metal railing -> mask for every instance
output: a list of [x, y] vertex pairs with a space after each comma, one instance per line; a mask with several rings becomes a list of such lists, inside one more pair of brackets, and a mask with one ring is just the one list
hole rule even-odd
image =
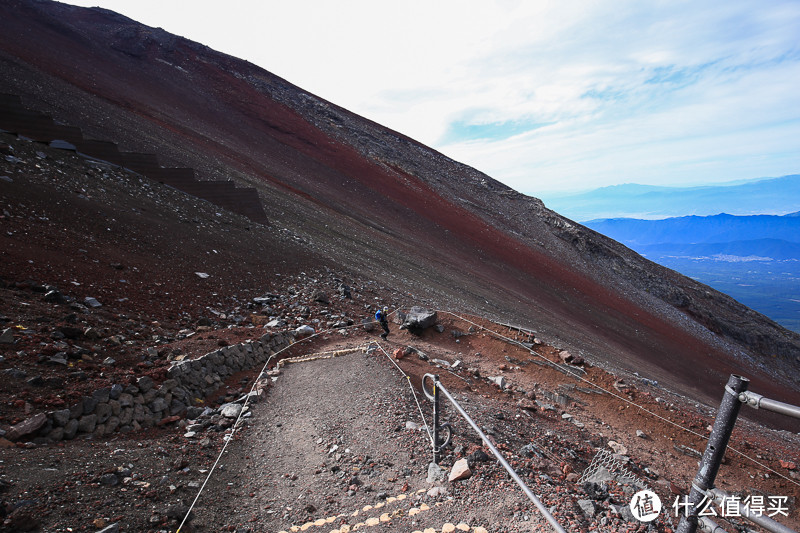
[[703, 455], [689, 495], [683, 506], [686, 511], [678, 524], [677, 533], [695, 533], [699, 527], [702, 531], [712, 533], [724, 533], [724, 529], [706, 516], [700, 516], [704, 503], [715, 502], [721, 507], [734, 503], [735, 516], [744, 518], [773, 533], [798, 533], [761, 513], [756, 512], [735, 500], [731, 501], [728, 494], [714, 487], [714, 482], [722, 462], [741, 404], [772, 411], [789, 416], [800, 418], [800, 407], [765, 398], [761, 395], [747, 391], [749, 379], [736, 375], [731, 375], [725, 388], [725, 392], [705, 451]]
[[[438, 375], [430, 374], [424, 374], [422, 381], [422, 388], [425, 395], [433, 402], [434, 408], [433, 446], [434, 462], [438, 463], [440, 452], [446, 443], [441, 443], [438, 436], [439, 424], [439, 392], [443, 393], [461, 415], [477, 433], [507, 472], [534, 504], [557, 533], [567, 533], [564, 529], [536, 495], [531, 491], [494, 445], [474, 421], [440, 382]], [[433, 383], [433, 390], [428, 390], [425, 383], [429, 378]]]

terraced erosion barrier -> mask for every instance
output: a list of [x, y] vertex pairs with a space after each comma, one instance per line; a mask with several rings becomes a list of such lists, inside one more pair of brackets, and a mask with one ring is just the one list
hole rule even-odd
[[86, 396], [69, 408], [38, 414], [12, 427], [5, 437], [9, 440], [31, 440], [42, 443], [73, 439], [78, 436], [91, 434], [97, 437], [106, 437], [118, 431], [127, 432], [175, 421], [222, 386], [226, 378], [238, 372], [263, 366], [270, 356], [289, 346], [295, 339], [291, 332], [268, 332], [258, 340], [220, 348], [195, 359], [174, 362], [167, 372], [168, 378], [158, 385], [147, 375], [139, 377], [134, 384], [125, 386], [117, 384], [97, 390], [90, 396]]
[[8, 132], [19, 134], [37, 141], [48, 143], [55, 147], [74, 150], [79, 153], [123, 167], [207, 201], [213, 204], [244, 216], [257, 223], [267, 223], [267, 218], [255, 188], [237, 188], [233, 181], [213, 181], [197, 180], [194, 169], [188, 168], [165, 168], [160, 166], [157, 155], [144, 153], [121, 152], [116, 144], [108, 141], [84, 139], [82, 131], [79, 127], [58, 124], [50, 115], [27, 109], [19, 96], [10, 94], [0, 94], [0, 128]]

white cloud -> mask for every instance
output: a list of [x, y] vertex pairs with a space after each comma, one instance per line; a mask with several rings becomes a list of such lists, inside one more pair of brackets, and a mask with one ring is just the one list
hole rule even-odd
[[314, 1], [90, 0], [83, 5], [95, 3], [251, 61], [320, 96], [417, 139], [526, 193], [563, 188], [588, 188], [632, 181], [655, 184], [723, 181], [800, 172], [800, 104], [796, 88], [800, 75], [800, 5], [795, 1], [716, 0], [711, 2], [614, 0], [563, 2], [538, 0], [375, 2], [370, 0]]

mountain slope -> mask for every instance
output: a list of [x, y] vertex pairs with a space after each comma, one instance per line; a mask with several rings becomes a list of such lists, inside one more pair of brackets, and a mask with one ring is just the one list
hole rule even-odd
[[[800, 349], [800, 338], [728, 297], [641, 258], [623, 246], [545, 209], [541, 202], [521, 194], [406, 137], [324, 101], [255, 66], [105, 10], [76, 8], [48, 1], [13, 0], [0, 5], [0, 90], [21, 95], [26, 105], [82, 128], [86, 135], [119, 143], [126, 150], [157, 153], [164, 165], [191, 166], [205, 179], [230, 179], [258, 190], [273, 232], [297, 236], [309, 261], [325, 261], [444, 307], [473, 310], [532, 328], [546, 339], [578, 351], [597, 363], [634, 368], [695, 394], [703, 395], [709, 378], [696, 372], [698, 358], [714, 370], [711, 380], [722, 383], [729, 372], [749, 374], [757, 385], [791, 401], [797, 377], [793, 366]], [[275, 249], [270, 257], [259, 258], [268, 264], [281, 262], [281, 249]], [[769, 356], [769, 370], [759, 366]]]

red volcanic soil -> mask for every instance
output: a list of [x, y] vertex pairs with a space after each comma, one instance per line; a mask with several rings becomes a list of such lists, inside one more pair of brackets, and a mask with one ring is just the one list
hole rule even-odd
[[[123, 150], [157, 153], [162, 164], [194, 168], [202, 178], [229, 179], [256, 188], [271, 225], [251, 237], [272, 268], [282, 269], [296, 260], [275, 253], [281, 236], [298, 245], [298, 257], [310, 264], [331, 264], [379, 280], [405, 294], [415, 294], [448, 307], [481, 312], [535, 330], [543, 338], [612, 368], [632, 369], [711, 402], [710, 391], [724, 383], [731, 372], [750, 376], [753, 388], [784, 401], [800, 404], [795, 361], [800, 340], [717, 293], [647, 262], [616, 245], [573, 224], [472, 169], [468, 169], [407, 138], [331, 105], [248, 63], [106, 11], [16, 0], [3, 4], [0, 40], [1, 90], [20, 94], [27, 105], [83, 130], [84, 135], [118, 143]], [[186, 286], [198, 285], [188, 258], [202, 248], [204, 237], [194, 237], [198, 245], [180, 253], [187, 256]], [[686, 307], [675, 307], [658, 294], [685, 295]], [[251, 257], [240, 256], [250, 277], [258, 276]], [[214, 250], [225, 249], [223, 234]], [[237, 277], [229, 263], [221, 269]]]

